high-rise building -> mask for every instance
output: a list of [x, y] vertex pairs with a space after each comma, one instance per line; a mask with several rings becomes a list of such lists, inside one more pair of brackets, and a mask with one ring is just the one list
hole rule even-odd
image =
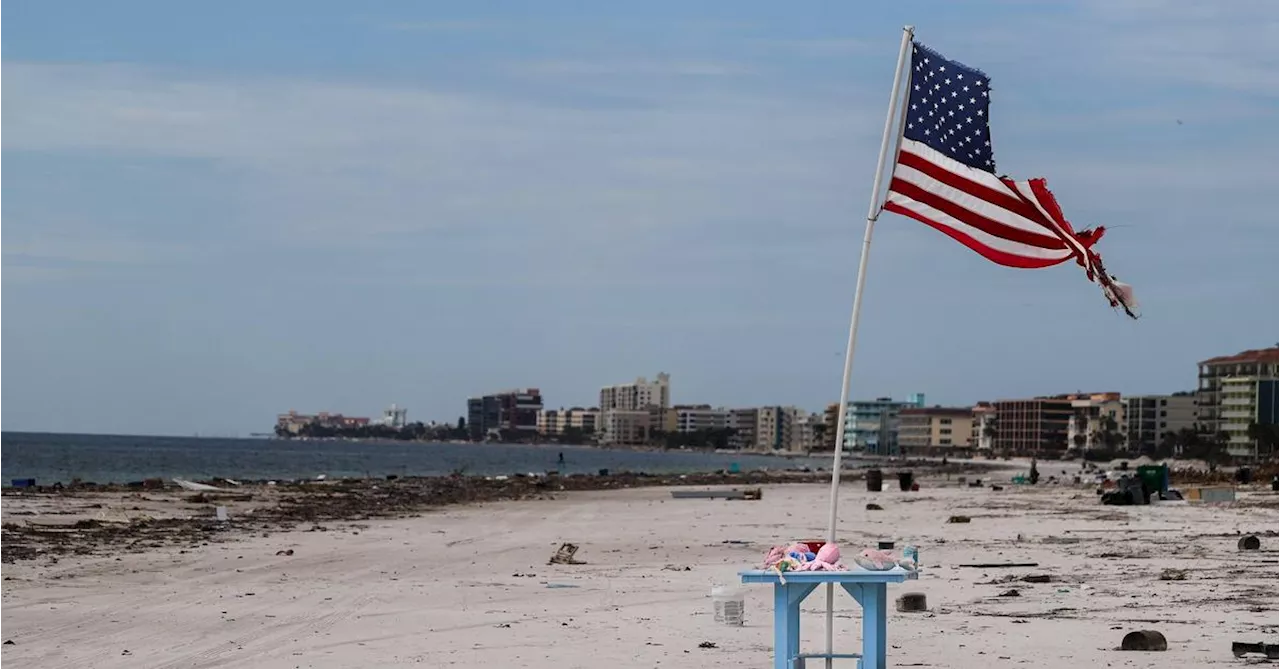
[[757, 408], [756, 413], [755, 448], [762, 451], [796, 450], [795, 443], [795, 434], [797, 422], [806, 413], [794, 407], [769, 406]]
[[639, 410], [609, 409], [601, 413], [602, 428], [600, 441], [602, 445], [620, 446], [637, 446], [646, 445], [649, 441], [650, 436], [651, 414], [649, 409]]
[[1060, 396], [998, 401], [992, 403], [996, 413], [996, 433], [993, 440], [993, 450], [1006, 454], [1023, 456], [1060, 455], [1068, 448], [1068, 429], [1073, 413], [1070, 399], [1065, 394]]
[[870, 401], [850, 401], [846, 408], [845, 425], [843, 444], [845, 449], [862, 450], [869, 454], [894, 456], [898, 454], [898, 432], [899, 414], [903, 408], [923, 408], [925, 399], [923, 393], [910, 394], [906, 402], [895, 401], [890, 397], [883, 397]]
[[1265, 349], [1249, 350], [1233, 355], [1216, 357], [1199, 362], [1199, 385], [1197, 391], [1197, 430], [1205, 437], [1214, 438], [1220, 433], [1227, 434], [1227, 451], [1231, 456], [1241, 459], [1252, 459], [1258, 456], [1257, 445], [1249, 436], [1250, 424], [1275, 425], [1277, 421], [1277, 385], [1278, 347]]
[[1162, 442], [1166, 433], [1177, 433], [1185, 429], [1194, 429], [1196, 421], [1196, 397], [1191, 393], [1168, 395], [1122, 396], [1124, 406], [1122, 430], [1126, 436], [1128, 449], [1137, 453], [1150, 454], [1155, 452]]
[[645, 377], [640, 377], [633, 383], [616, 385], [603, 387], [600, 391], [600, 411], [618, 410], [631, 411], [642, 410], [652, 406], [667, 408], [671, 407], [670, 394], [670, 376], [665, 373], [659, 373], [654, 381], [650, 383]]
[[974, 415], [971, 407], [908, 407], [900, 409], [897, 442], [901, 453], [927, 455], [943, 455], [958, 450], [967, 450], [972, 444]]
[[542, 400], [539, 389], [535, 388], [511, 390], [467, 399], [467, 422], [472, 439], [477, 440], [493, 438], [521, 440], [534, 436], [538, 430], [538, 416], [542, 409]]

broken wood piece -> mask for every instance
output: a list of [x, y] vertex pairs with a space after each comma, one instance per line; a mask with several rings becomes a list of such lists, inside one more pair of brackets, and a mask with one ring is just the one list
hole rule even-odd
[[961, 564], [957, 567], [966, 568], [1030, 568], [1039, 567], [1038, 563], [1031, 562], [1029, 563], [1018, 563], [1010, 562], [1008, 563], [981, 563]]
[[578, 565], [586, 564], [584, 561], [578, 560], [574, 557], [579, 548], [577, 545], [569, 543], [563, 543], [549, 561], [548, 564], [555, 564]]
[[672, 490], [671, 494], [673, 499], [714, 499], [737, 500], [760, 500], [762, 496], [762, 490], [758, 488], [742, 490], [738, 489], [724, 490]]

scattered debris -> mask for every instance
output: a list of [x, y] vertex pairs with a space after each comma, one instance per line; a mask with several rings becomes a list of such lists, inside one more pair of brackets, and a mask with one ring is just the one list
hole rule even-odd
[[182, 489], [195, 492], [221, 492], [223, 489], [210, 485], [188, 481], [183, 479], [174, 478], [173, 481]]
[[1183, 581], [1187, 580], [1188, 574], [1187, 570], [1172, 568], [1166, 568], [1161, 571], [1158, 578], [1162, 581]]
[[285, 550], [280, 550], [275, 553], [276, 556], [290, 556], [294, 555], [294, 549], [283, 549]]
[[1259, 550], [1261, 546], [1260, 540], [1257, 536], [1251, 535], [1245, 535], [1239, 539], [1237, 546], [1239, 550], [1246, 551]]
[[549, 561], [548, 564], [582, 565], [586, 562], [578, 560], [574, 557], [579, 548], [577, 545], [569, 543], [563, 543]]
[[873, 503], [868, 503], [866, 506], [866, 510], [871, 511], [879, 511], [883, 510], [883, 507], [877, 504]]
[[1040, 565], [1037, 563], [1019, 563], [1009, 562], [1007, 563], [979, 563], [961, 564], [956, 566], [963, 568], [1035, 568]]
[[952, 524], [959, 524], [970, 523], [971, 519], [967, 516], [959, 515], [955, 515], [948, 518], [947, 523]]
[[927, 611], [926, 595], [923, 593], [905, 593], [897, 598], [896, 603], [896, 610], [899, 612], [920, 612]]
[[1236, 642], [1232, 642], [1232, 653], [1235, 657], [1239, 658], [1251, 653], [1265, 654], [1268, 659], [1280, 659], [1280, 645], [1276, 644]]
[[713, 642], [707, 641], [699, 643], [698, 648], [703, 649], [714, 649], [718, 648], [717, 644]]
[[997, 597], [1020, 597], [1020, 592], [1016, 589], [1010, 589], [1000, 593]]
[[509, 628], [512, 626], [508, 623], [503, 623], [495, 625], [495, 627], [501, 629]]
[[12, 640], [7, 640], [3, 642], [3, 645], [15, 645], [15, 642]]
[[711, 490], [671, 490], [671, 496], [675, 499], [702, 499], [749, 500], [753, 501], [762, 499], [762, 490], [758, 488], [751, 489]]
[[1020, 580], [1026, 583], [1049, 583], [1055, 580], [1054, 576], [1047, 574], [1029, 574], [1021, 577]]
[[993, 484], [990, 487], [992, 491], [1003, 491], [1004, 487], [1002, 486]]
[[1157, 631], [1147, 630], [1129, 632], [1123, 637], [1120, 649], [1126, 651], [1167, 651], [1167, 642], [1163, 634]]
[[672, 564], [668, 564], [661, 568], [665, 571], [691, 571], [691, 567], [686, 565], [687, 566], [681, 566]]

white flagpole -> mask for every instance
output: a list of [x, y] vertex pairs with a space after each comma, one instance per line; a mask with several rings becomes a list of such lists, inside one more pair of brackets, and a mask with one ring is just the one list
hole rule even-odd
[[[841, 463], [851, 376], [869, 255], [874, 226], [882, 205], [881, 194], [884, 165], [891, 144], [900, 145], [901, 129], [894, 140], [894, 118], [899, 104], [904, 70], [911, 48], [914, 26], [904, 27], [883, 133], [866, 221], [866, 225], [858, 269], [844, 366], [842, 386], [838, 408], [829, 512], [828, 542], [835, 542], [838, 511], [838, 495], [841, 472]], [[834, 584], [826, 585], [826, 652], [829, 656], [833, 651]], [[832, 658], [827, 657], [825, 669], [832, 669]], [[907, 96], [902, 95], [904, 103]]]

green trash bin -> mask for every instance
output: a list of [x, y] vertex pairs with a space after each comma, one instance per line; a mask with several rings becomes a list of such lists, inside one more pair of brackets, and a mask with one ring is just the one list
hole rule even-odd
[[1160, 465], [1145, 465], [1137, 467], [1137, 473], [1148, 489], [1154, 493], [1166, 493], [1169, 489], [1169, 471], [1167, 465], [1162, 464]]

